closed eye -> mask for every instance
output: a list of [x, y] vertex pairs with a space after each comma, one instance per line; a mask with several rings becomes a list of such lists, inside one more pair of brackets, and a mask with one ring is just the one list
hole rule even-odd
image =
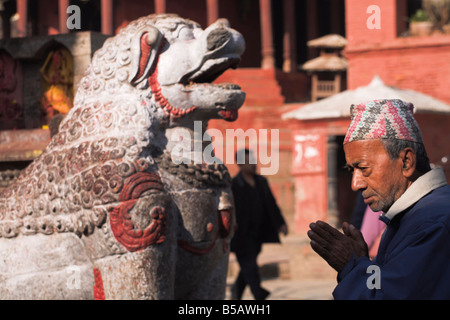
[[346, 170], [351, 173], [354, 171], [354, 168], [351, 166], [347, 164], [343, 166], [343, 169]]

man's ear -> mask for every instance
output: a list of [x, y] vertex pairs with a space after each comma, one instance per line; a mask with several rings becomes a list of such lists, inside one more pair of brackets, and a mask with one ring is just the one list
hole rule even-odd
[[415, 152], [412, 148], [408, 147], [406, 148], [400, 152], [399, 157], [401, 159], [402, 163], [402, 172], [405, 177], [408, 178], [412, 177], [416, 170], [417, 162], [417, 157]]
[[131, 48], [133, 54], [135, 54], [132, 60], [132, 70], [136, 70], [129, 82], [133, 85], [137, 85], [153, 73], [158, 62], [158, 58], [164, 42], [164, 37], [156, 27], [151, 26], [147, 26], [135, 34]]

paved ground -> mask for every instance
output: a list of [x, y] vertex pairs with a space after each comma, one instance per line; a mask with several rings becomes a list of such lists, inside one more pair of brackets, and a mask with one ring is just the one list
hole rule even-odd
[[[268, 300], [328, 300], [333, 299], [332, 292], [336, 285], [337, 284], [335, 280], [323, 280], [319, 279], [315, 280], [314, 279], [296, 280], [275, 278], [262, 281], [262, 286], [271, 293], [268, 298]], [[226, 299], [229, 300], [231, 296], [230, 293], [230, 288], [234, 280], [233, 278], [229, 278], [227, 282], [227, 286]], [[253, 300], [250, 290], [247, 287], [244, 293], [243, 300]]]
[[[309, 240], [304, 236], [292, 233], [286, 237], [282, 237], [282, 244], [264, 244], [262, 251], [258, 258], [259, 271], [262, 278], [262, 287], [271, 292], [267, 300], [328, 300], [333, 299], [332, 293], [337, 284], [336, 279], [336, 272], [321, 258], [310, 248]], [[230, 289], [239, 272], [239, 266], [233, 253], [231, 253], [228, 273], [226, 299], [231, 299]], [[244, 293], [243, 300], [253, 300], [253, 297], [248, 287]]]

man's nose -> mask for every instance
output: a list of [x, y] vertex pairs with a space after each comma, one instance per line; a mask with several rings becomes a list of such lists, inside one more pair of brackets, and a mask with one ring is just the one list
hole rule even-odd
[[353, 191], [357, 191], [363, 189], [367, 188], [367, 184], [364, 179], [360, 170], [356, 170], [356, 168], [353, 172], [351, 187]]

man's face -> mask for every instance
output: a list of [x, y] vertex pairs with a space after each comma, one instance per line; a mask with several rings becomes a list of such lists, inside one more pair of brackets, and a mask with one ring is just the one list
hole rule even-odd
[[403, 161], [399, 158], [391, 160], [382, 143], [381, 140], [361, 140], [351, 142], [344, 145], [344, 149], [347, 163], [347, 165], [352, 173], [352, 190], [356, 191], [360, 190], [364, 198], [364, 202], [369, 205], [374, 212], [380, 211], [387, 212], [394, 202], [404, 193], [408, 186], [407, 181], [402, 172]]
[[252, 158], [251, 160], [250, 157], [247, 153], [245, 156], [245, 163], [241, 164], [238, 163], [238, 165], [240, 169], [243, 173], [252, 174], [256, 174], [257, 169], [257, 165], [250, 162], [254, 162]]

